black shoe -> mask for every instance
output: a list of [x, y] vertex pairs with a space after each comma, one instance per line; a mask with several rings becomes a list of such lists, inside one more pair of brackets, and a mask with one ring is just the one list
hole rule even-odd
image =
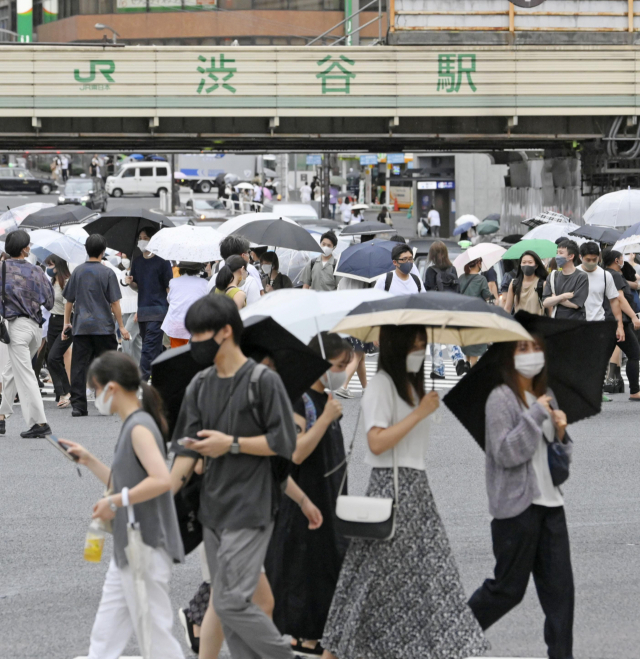
[[189, 647], [190, 647], [195, 654], [199, 654], [199, 638], [194, 636], [193, 629], [194, 625], [193, 624], [186, 614], [185, 610], [181, 608], [178, 611], [178, 617], [185, 631], [185, 638]]
[[446, 378], [446, 376], [445, 375], [441, 375], [434, 371], [432, 371], [430, 375], [430, 378], [433, 380], [445, 380]]
[[88, 416], [88, 411], [83, 411], [79, 409], [73, 407], [72, 412], [72, 417], [79, 417]]
[[463, 359], [459, 359], [456, 363], [455, 365], [456, 371], [457, 376], [461, 377], [463, 375], [467, 372], [466, 367], [467, 362]]
[[625, 386], [622, 377], [617, 377], [616, 382], [616, 388], [614, 393], [625, 393]]
[[615, 380], [611, 378], [607, 378], [603, 387], [603, 389], [604, 393], [608, 393], [610, 394], [615, 393], [616, 386], [616, 382]]
[[51, 427], [46, 423], [41, 425], [36, 424], [32, 426], [29, 430], [21, 432], [20, 435], [23, 438], [43, 438], [47, 435], [51, 434]]
[[4, 419], [2, 420], [0, 420], [0, 435], [4, 435], [6, 432], [6, 420]]

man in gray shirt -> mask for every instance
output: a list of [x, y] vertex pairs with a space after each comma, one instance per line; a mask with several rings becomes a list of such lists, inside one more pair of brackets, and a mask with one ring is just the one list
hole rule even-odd
[[317, 291], [331, 291], [336, 290], [339, 279], [334, 276], [336, 264], [336, 260], [333, 254], [338, 241], [334, 232], [329, 231], [321, 236], [320, 244], [323, 254], [309, 262], [305, 267], [302, 273], [301, 278], [303, 284], [303, 288], [308, 289], [310, 288]]
[[[198, 363], [213, 365], [197, 375], [187, 388], [174, 434], [173, 449], [176, 455], [171, 479], [184, 482], [192, 472], [198, 459], [205, 456], [205, 469], [200, 501], [200, 520], [203, 526], [204, 543], [212, 581], [212, 604], [223, 625], [226, 639], [233, 659], [294, 659], [291, 646], [263, 611], [252, 602], [268, 546], [282, 489], [273, 467], [275, 456], [290, 460], [296, 445], [296, 433], [291, 405], [279, 376], [244, 356], [239, 346], [242, 324], [237, 307], [229, 297], [211, 294], [195, 302], [186, 315], [185, 324], [191, 335], [191, 355]], [[207, 657], [212, 652], [215, 615], [210, 605], [203, 622], [200, 639], [200, 655]]]
[[543, 291], [543, 306], [551, 311], [551, 315], [556, 318], [586, 320], [586, 313], [585, 306], [589, 293], [589, 280], [586, 273], [576, 268], [580, 263], [578, 245], [572, 240], [564, 240], [558, 246], [556, 260], [558, 266], [562, 270], [552, 272], [547, 279]]

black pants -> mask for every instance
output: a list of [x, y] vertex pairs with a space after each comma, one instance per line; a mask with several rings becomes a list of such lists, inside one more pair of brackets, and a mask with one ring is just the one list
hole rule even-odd
[[74, 335], [73, 340], [73, 346], [71, 370], [71, 403], [73, 408], [83, 412], [87, 412], [86, 388], [87, 384], [87, 373], [92, 360], [108, 350], [116, 350], [118, 346], [115, 334], [107, 335]]
[[48, 352], [47, 362], [52, 380], [57, 401], [62, 396], [70, 393], [71, 388], [64, 361], [64, 356], [69, 347], [72, 343], [72, 337], [63, 340], [61, 335], [64, 325], [64, 315], [52, 315], [49, 320], [47, 336]]
[[640, 346], [632, 322], [624, 322], [625, 340], [616, 344], [627, 357], [626, 371], [629, 383], [630, 394], [635, 394], [640, 392]]
[[142, 341], [142, 345], [140, 363], [140, 368], [143, 380], [147, 381], [151, 373], [151, 363], [162, 353], [163, 347], [163, 332], [161, 328], [162, 321], [139, 321], [139, 328]]
[[494, 555], [496, 559], [495, 578], [486, 580], [470, 599], [469, 605], [484, 631], [519, 604], [524, 596], [532, 572], [539, 600], [545, 615], [544, 635], [550, 659], [572, 659], [574, 604], [574, 588], [567, 525], [563, 507], [547, 507], [532, 505], [515, 518], [492, 520], [491, 526]]

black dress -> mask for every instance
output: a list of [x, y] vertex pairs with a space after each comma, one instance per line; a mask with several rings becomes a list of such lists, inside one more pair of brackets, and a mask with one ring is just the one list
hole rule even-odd
[[[308, 522], [297, 503], [286, 497], [282, 501], [265, 563], [266, 572], [274, 594], [275, 604], [273, 619], [280, 631], [297, 639], [313, 640], [321, 639], [342, 564], [348, 545], [348, 540], [338, 533], [335, 527], [335, 506], [345, 466], [325, 479], [324, 474], [332, 470], [345, 459], [344, 443], [339, 423], [335, 422], [328, 429], [315, 449], [301, 465], [294, 465], [291, 476], [323, 514], [323, 525], [317, 530], [308, 530]], [[328, 396], [309, 389], [307, 394], [314, 406], [317, 417], [322, 415]], [[296, 413], [305, 418], [305, 403], [301, 400], [293, 406]]]

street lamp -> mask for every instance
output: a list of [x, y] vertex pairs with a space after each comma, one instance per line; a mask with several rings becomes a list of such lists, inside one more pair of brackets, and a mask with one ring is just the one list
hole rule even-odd
[[112, 28], [111, 27], [101, 23], [96, 23], [94, 27], [98, 30], [109, 30], [112, 34], [112, 43], [115, 45], [117, 42], [116, 36], [117, 37], [121, 36]]

